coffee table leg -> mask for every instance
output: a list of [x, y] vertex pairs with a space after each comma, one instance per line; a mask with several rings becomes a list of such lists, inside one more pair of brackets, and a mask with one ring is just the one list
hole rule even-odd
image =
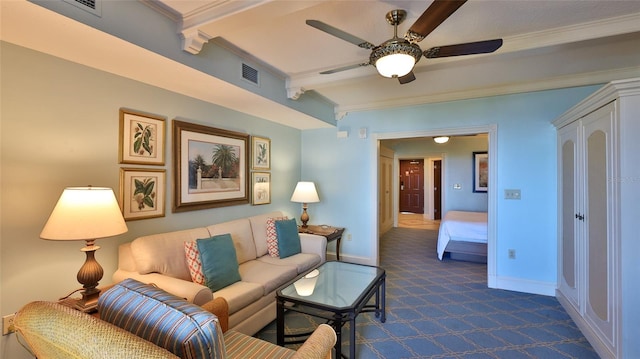
[[386, 295], [386, 277], [382, 277], [381, 289], [380, 287], [381, 292], [380, 297], [381, 295], [381, 322], [384, 323], [386, 322], [386, 299], [385, 301]]
[[282, 346], [286, 345], [285, 344], [284, 335], [284, 305], [283, 301], [282, 301], [278, 299], [277, 302], [277, 324], [276, 322], [277, 328], [276, 327], [277, 337], [277, 345]]
[[354, 315], [353, 317], [350, 321], [350, 344], [349, 342], [350, 348], [350, 354], [349, 358], [351, 359], [355, 359], [356, 357], [356, 318]]
[[336, 315], [334, 325], [335, 325], [334, 329], [336, 333], [337, 341], [336, 339], [335, 350], [336, 354], [335, 358], [337, 359], [341, 359], [342, 354], [341, 353], [342, 339], [342, 335], [341, 331], [343, 323], [342, 322], [342, 318]]

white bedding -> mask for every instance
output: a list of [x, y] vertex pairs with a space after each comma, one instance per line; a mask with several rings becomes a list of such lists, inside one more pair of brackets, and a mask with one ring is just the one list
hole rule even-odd
[[442, 260], [445, 249], [450, 240], [461, 240], [469, 242], [483, 243], [487, 243], [488, 239], [488, 233], [487, 226], [488, 221], [486, 212], [478, 212], [448, 211], [445, 215], [440, 225], [437, 248], [438, 258]]

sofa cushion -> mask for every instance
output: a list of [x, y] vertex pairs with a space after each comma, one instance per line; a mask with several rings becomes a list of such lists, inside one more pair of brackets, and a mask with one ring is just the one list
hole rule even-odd
[[267, 244], [266, 227], [268, 218], [283, 217], [283, 213], [279, 211], [276, 211], [268, 213], [249, 217], [250, 223], [256, 250], [256, 257], [260, 257], [268, 253]]
[[276, 265], [293, 266], [297, 268], [297, 273], [300, 274], [309, 270], [321, 264], [321, 259], [319, 255], [310, 253], [299, 253], [283, 259], [278, 258], [274, 258], [268, 255], [265, 255], [257, 259], [258, 260], [272, 265]]
[[184, 359], [201, 358], [225, 358], [224, 340], [221, 329], [216, 316], [198, 306], [188, 302], [151, 285], [145, 284], [132, 279], [126, 279], [105, 292], [99, 297], [98, 308], [101, 319], [120, 327], [167, 350]]
[[214, 292], [229, 285], [241, 280], [234, 244], [229, 234], [223, 234], [204, 239], [199, 239], [196, 241], [201, 260], [203, 273], [204, 274], [206, 286]]
[[295, 278], [297, 274], [297, 270], [295, 266], [274, 265], [257, 260], [242, 263], [239, 269], [243, 281], [247, 282], [260, 284], [264, 290], [263, 295], [266, 295], [291, 280]]
[[301, 253], [300, 237], [295, 219], [289, 219], [285, 220], [275, 220], [275, 227], [278, 239], [278, 249], [280, 258], [285, 258], [295, 254]]
[[264, 289], [262, 285], [258, 283], [254, 283], [239, 281], [219, 290], [214, 293], [214, 297], [222, 297], [227, 301], [229, 308], [229, 315], [233, 314], [251, 304], [261, 299], [264, 295]]
[[185, 280], [191, 281], [191, 277], [187, 265], [185, 255], [176, 255], [176, 253], [184, 253], [184, 242], [195, 240], [199, 238], [206, 238], [210, 236], [206, 228], [195, 228], [193, 229], [170, 232], [140, 237], [131, 242], [131, 252], [135, 262], [137, 271], [141, 274], [158, 273]]
[[244, 218], [212, 225], [207, 227], [210, 236], [229, 233], [233, 240], [236, 251], [237, 259], [238, 263], [241, 264], [247, 261], [255, 259], [257, 256], [250, 223], [247, 218]]
[[275, 226], [275, 221], [280, 220], [284, 220], [289, 219], [286, 216], [282, 217], [268, 217], [266, 224], [267, 247], [269, 255], [276, 258], [280, 256], [278, 247], [277, 232]]
[[206, 285], [206, 282], [203, 271], [201, 258], [196, 241], [188, 241], [184, 243], [184, 247], [186, 259], [192, 281], [202, 285]]

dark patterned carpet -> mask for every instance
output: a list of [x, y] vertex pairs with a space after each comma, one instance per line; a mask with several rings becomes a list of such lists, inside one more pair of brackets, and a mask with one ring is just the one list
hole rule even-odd
[[[387, 322], [382, 324], [370, 313], [361, 314], [357, 319], [357, 358], [375, 358], [508, 359], [533, 358], [565, 359], [569, 358], [580, 359], [599, 358], [590, 345], [555, 298], [486, 288], [486, 264], [450, 260], [438, 261], [436, 253], [437, 231], [401, 228], [393, 228], [381, 238], [381, 267], [387, 271]], [[287, 332], [312, 330], [317, 324], [315, 318], [289, 311], [285, 320]], [[275, 321], [255, 336], [276, 343]], [[348, 335], [343, 344], [343, 353], [348, 353]]]

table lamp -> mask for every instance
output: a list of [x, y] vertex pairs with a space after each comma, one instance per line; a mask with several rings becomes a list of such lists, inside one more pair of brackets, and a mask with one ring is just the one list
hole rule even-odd
[[82, 298], [73, 304], [75, 308], [88, 313], [96, 310], [97, 302], [100, 290], [96, 288], [103, 275], [103, 269], [95, 259], [94, 252], [100, 248], [94, 244], [96, 239], [114, 236], [127, 232], [128, 230], [112, 189], [88, 186], [90, 187], [70, 187], [65, 189], [52, 212], [40, 235], [41, 239], [54, 240], [86, 240], [86, 247], [81, 249], [86, 255], [86, 260], [77, 275], [78, 282], [83, 285]]
[[307, 228], [307, 223], [309, 220], [309, 216], [307, 212], [307, 207], [308, 203], [312, 203], [319, 202], [319, 199], [314, 182], [306, 182], [302, 181], [297, 183], [293, 194], [290, 201], [295, 202], [302, 203], [303, 207], [303, 212], [301, 216], [302, 228]]

